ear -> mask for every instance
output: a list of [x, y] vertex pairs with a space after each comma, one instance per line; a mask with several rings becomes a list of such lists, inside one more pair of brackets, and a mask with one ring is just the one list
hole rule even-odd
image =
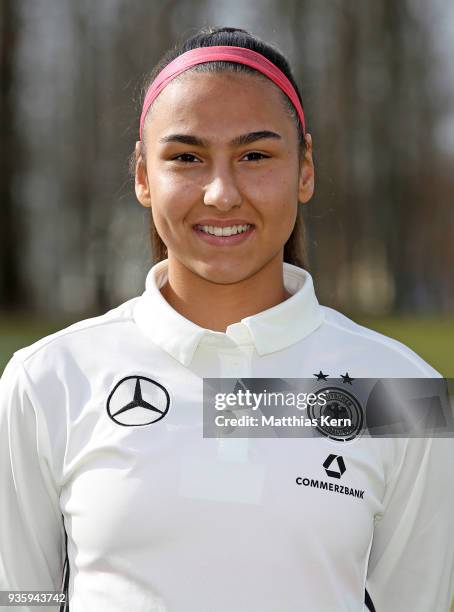
[[136, 160], [135, 171], [135, 190], [136, 196], [141, 205], [148, 208], [151, 207], [151, 202], [146, 165], [141, 152], [141, 141], [137, 141], [135, 147], [135, 156]]
[[306, 151], [303, 159], [301, 162], [299, 180], [299, 202], [306, 203], [310, 200], [314, 192], [314, 167], [312, 157], [312, 136], [307, 132], [305, 136], [306, 144]]

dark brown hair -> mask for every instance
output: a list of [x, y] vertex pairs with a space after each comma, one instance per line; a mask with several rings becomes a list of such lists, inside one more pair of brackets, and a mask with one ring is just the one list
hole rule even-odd
[[[281, 52], [243, 29], [227, 27], [207, 27], [202, 29], [193, 36], [166, 52], [147, 77], [141, 88], [141, 109], [146, 92], [150, 85], [162, 69], [174, 59], [186, 51], [201, 47], [224, 45], [236, 46], [250, 49], [260, 53], [276, 65], [289, 79], [302, 103], [301, 94], [293, 76], [287, 61]], [[284, 261], [307, 269], [307, 258], [305, 248], [305, 228], [302, 213], [302, 206], [298, 206], [295, 224], [292, 232], [284, 247]], [[268, 79], [263, 74], [248, 66], [232, 62], [220, 61], [214, 61], [194, 66], [189, 70], [197, 72], [221, 72], [226, 71], [250, 73], [261, 78]], [[150, 229], [153, 258], [155, 263], [167, 258], [167, 248], [157, 231], [150, 210]], [[295, 108], [287, 96], [282, 91], [282, 96], [288, 111], [296, 123], [298, 131], [299, 159], [301, 164], [306, 149], [305, 134]], [[131, 176], [135, 176], [136, 160], [134, 151], [129, 158], [129, 169]], [[144, 160], [146, 159], [146, 145], [143, 139], [141, 145], [141, 153]], [[147, 120], [153, 104], [147, 114]]]

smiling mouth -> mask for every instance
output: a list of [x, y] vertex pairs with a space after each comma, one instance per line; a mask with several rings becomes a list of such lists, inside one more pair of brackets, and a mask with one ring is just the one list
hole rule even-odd
[[195, 225], [196, 229], [210, 235], [217, 236], [228, 236], [240, 234], [248, 231], [252, 227], [252, 224], [245, 224], [243, 225], [234, 225], [225, 227], [206, 225]]
[[255, 227], [253, 224], [246, 223], [241, 225], [233, 225], [224, 227], [213, 225], [203, 225], [197, 224], [192, 227], [198, 237], [208, 244], [219, 246], [234, 245], [242, 243], [247, 240], [254, 233]]

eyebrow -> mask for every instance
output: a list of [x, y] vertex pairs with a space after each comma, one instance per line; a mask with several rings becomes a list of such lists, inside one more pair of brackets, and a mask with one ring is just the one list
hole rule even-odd
[[[262, 139], [277, 139], [281, 140], [282, 138], [278, 133], [267, 130], [252, 132], [240, 135], [231, 140], [228, 144], [232, 146], [240, 146], [249, 144]], [[209, 143], [205, 140], [196, 136], [188, 134], [171, 134], [161, 138], [159, 142], [163, 144], [171, 142], [176, 142], [193, 146], [208, 147]]]

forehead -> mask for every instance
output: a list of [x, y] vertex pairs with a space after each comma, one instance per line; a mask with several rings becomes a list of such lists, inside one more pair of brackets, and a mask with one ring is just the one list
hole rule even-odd
[[218, 73], [189, 71], [180, 75], [168, 84], [155, 101], [147, 118], [146, 127], [147, 135], [151, 136], [169, 128], [184, 127], [187, 131], [198, 130], [210, 130], [212, 136], [214, 131], [226, 130], [230, 133], [243, 129], [279, 129], [280, 133], [296, 130], [285, 103], [283, 92], [268, 78], [253, 74], [225, 72]]

